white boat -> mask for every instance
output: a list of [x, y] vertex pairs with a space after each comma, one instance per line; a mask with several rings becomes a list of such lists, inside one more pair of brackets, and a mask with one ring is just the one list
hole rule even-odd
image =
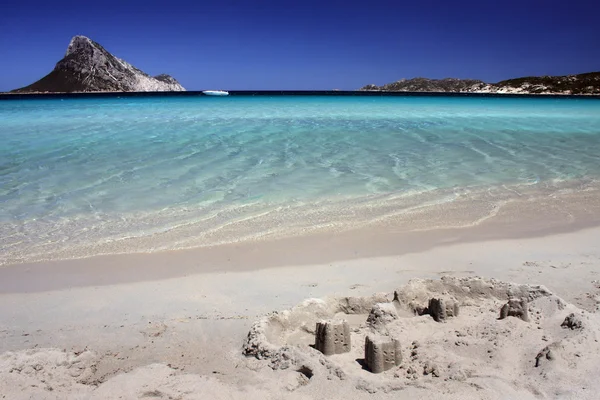
[[203, 94], [213, 96], [226, 96], [230, 94], [226, 91], [218, 90], [205, 90], [207, 91], [202, 91]]

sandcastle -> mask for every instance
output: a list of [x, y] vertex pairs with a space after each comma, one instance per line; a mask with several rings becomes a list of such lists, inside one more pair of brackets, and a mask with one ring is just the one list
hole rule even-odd
[[437, 322], [444, 322], [447, 318], [452, 317], [457, 317], [459, 314], [459, 306], [457, 302], [451, 300], [446, 302], [444, 299], [436, 298], [431, 298], [428, 304], [427, 313]]
[[520, 299], [512, 298], [501, 308], [500, 313], [500, 319], [504, 319], [510, 316], [516, 317], [521, 319], [526, 322], [530, 321], [529, 320], [528, 311], [528, 303], [526, 299]]
[[[371, 328], [372, 334], [365, 337], [364, 364], [366, 368], [373, 373], [381, 373], [401, 364], [402, 360], [401, 342], [396, 338], [390, 336], [386, 326], [399, 318], [398, 311], [399, 303], [396, 296], [392, 302], [382, 303], [375, 303], [372, 307], [367, 318], [367, 325]], [[350, 327], [347, 321], [332, 319], [328, 320], [321, 320], [316, 323], [314, 348], [327, 356], [349, 352], [351, 348], [351, 340]], [[427, 307], [419, 307], [420, 315], [429, 314], [437, 322], [443, 322], [448, 318], [458, 316], [459, 312], [459, 306], [457, 302], [451, 300], [447, 301], [437, 298], [430, 298]]]
[[365, 340], [365, 365], [372, 373], [381, 373], [401, 364], [402, 360], [402, 354], [399, 340], [387, 336], [373, 335], [368, 335]]
[[316, 323], [315, 348], [320, 351], [325, 355], [341, 354], [350, 351], [351, 347], [350, 329], [347, 321], [328, 320], [326, 321], [320, 321]]
[[[600, 325], [592, 316], [565, 302], [542, 286], [516, 284], [478, 278], [459, 278], [445, 277], [440, 280], [414, 280], [392, 294], [380, 293], [367, 297], [348, 297], [306, 300], [292, 309], [274, 313], [256, 322], [249, 333], [244, 348], [244, 354], [267, 361], [270, 369], [296, 371], [311, 380], [324, 379], [356, 380], [358, 386], [371, 393], [378, 390], [388, 391], [421, 381], [434, 382], [463, 381], [475, 376], [501, 377], [507, 372], [503, 364], [510, 363], [516, 378], [529, 382], [550, 373], [566, 359], [578, 363], [588, 347], [600, 348], [594, 340], [596, 332], [586, 330]], [[528, 357], [513, 357], [515, 348]]]

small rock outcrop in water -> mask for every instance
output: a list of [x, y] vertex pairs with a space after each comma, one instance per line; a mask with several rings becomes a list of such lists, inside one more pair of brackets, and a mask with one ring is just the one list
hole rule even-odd
[[480, 80], [447, 78], [443, 79], [432, 79], [422, 78], [404, 79], [379, 86], [372, 84], [361, 87], [360, 91], [408, 92], [475, 93], [524, 94], [600, 94], [600, 71], [575, 75], [557, 76], [535, 76], [518, 78], [506, 80], [495, 83], [486, 83]]
[[84, 36], [74, 36], [71, 41], [64, 57], [56, 65], [53, 71], [33, 84], [13, 91], [17, 93], [50, 92], [128, 92], [151, 91], [186, 91], [172, 76], [164, 74], [152, 77], [123, 60], [114, 56], [97, 43]]
[[349, 324], [345, 321], [328, 320], [326, 321], [321, 321], [316, 323], [315, 348], [325, 355], [341, 354], [342, 353], [349, 352], [351, 348], [351, 341]]

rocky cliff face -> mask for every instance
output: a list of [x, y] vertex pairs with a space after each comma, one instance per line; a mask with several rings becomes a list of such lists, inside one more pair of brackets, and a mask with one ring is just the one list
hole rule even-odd
[[186, 91], [172, 76], [163, 74], [152, 77], [123, 60], [114, 56], [97, 43], [84, 36], [75, 36], [71, 41], [64, 57], [56, 65], [53, 71], [38, 81], [28, 86], [12, 91], [17, 93], [38, 92], [103, 92], [122, 91], [126, 92], [147, 91]]
[[526, 77], [507, 80], [492, 84], [477, 80], [448, 78], [444, 79], [429, 79], [423, 78], [405, 79], [381, 86], [368, 85], [358, 90], [365, 91], [421, 92], [444, 92], [467, 93], [530, 94], [600, 94], [600, 72], [593, 72], [578, 75], [558, 76]]

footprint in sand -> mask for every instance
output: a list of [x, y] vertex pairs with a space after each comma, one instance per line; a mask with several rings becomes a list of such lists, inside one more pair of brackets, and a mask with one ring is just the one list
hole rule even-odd
[[452, 275], [469, 274], [475, 274], [475, 271], [471, 270], [463, 270], [461, 271], [441, 271], [437, 273], [440, 276]]
[[546, 267], [556, 269], [566, 269], [570, 267], [571, 267], [571, 263], [554, 263], [547, 261], [539, 262], [529, 261], [525, 261], [522, 265], [526, 267], [536, 267], [541, 268]]
[[150, 338], [155, 338], [161, 336], [167, 329], [167, 325], [162, 322], [154, 322], [156, 323], [149, 322], [148, 324], [148, 328], [144, 330], [140, 331], [145, 337]]
[[362, 287], [368, 287], [368, 285], [359, 284], [355, 284], [349, 287], [350, 290], [354, 290]]

